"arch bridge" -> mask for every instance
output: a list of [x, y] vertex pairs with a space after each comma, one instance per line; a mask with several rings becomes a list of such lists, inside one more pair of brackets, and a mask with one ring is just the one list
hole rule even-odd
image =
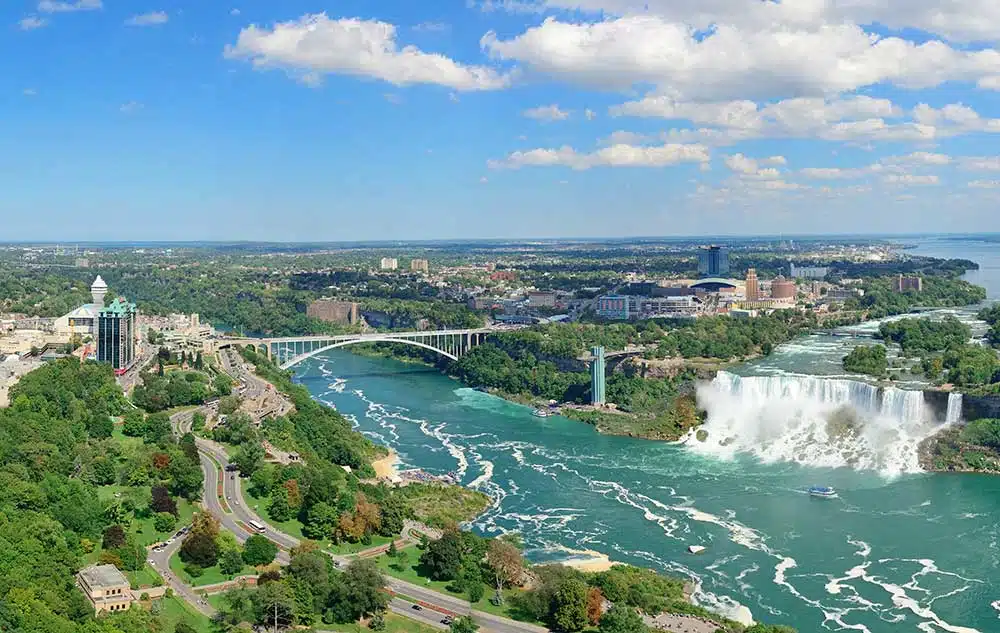
[[494, 328], [478, 328], [408, 332], [386, 332], [331, 336], [314, 336], [240, 339], [225, 339], [218, 342], [219, 347], [234, 345], [252, 346], [263, 352], [283, 369], [288, 369], [314, 356], [330, 350], [363, 343], [393, 342], [429, 350], [455, 361], [471, 349], [483, 343], [489, 334], [498, 330]]

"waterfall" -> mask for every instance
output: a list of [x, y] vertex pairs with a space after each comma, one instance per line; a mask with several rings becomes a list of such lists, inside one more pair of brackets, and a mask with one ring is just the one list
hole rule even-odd
[[[787, 461], [815, 467], [851, 467], [863, 470], [876, 470], [889, 475], [919, 471], [918, 445], [939, 427], [934, 423], [932, 410], [924, 404], [923, 392], [880, 387], [857, 381], [806, 376], [765, 376], [743, 377], [721, 371], [713, 381], [698, 387], [698, 402], [708, 413], [707, 422], [687, 441], [692, 450], [723, 457], [731, 457], [736, 453], [750, 453], [767, 462]], [[953, 405], [949, 401], [949, 417]]]
[[953, 392], [949, 394], [947, 405], [946, 424], [954, 424], [960, 422], [961, 420], [963, 409], [963, 395], [960, 393]]

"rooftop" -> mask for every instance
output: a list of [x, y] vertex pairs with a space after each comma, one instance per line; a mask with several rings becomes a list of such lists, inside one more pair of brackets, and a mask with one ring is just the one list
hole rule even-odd
[[136, 311], [136, 305], [117, 297], [112, 303], [101, 311], [101, 314], [118, 315], [123, 316], [128, 313]]
[[129, 582], [125, 575], [113, 565], [107, 564], [85, 568], [80, 573], [81, 578], [85, 581], [87, 585], [93, 589], [101, 589], [129, 585]]

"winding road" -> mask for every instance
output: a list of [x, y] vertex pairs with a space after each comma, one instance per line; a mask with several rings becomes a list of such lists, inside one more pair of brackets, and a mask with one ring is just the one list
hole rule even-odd
[[[294, 537], [275, 529], [249, 508], [243, 499], [240, 476], [226, 471], [229, 461], [225, 450], [217, 443], [201, 438], [196, 438], [204, 478], [203, 507], [220, 521], [221, 526], [232, 533], [242, 544], [252, 533], [249, 527], [251, 520], [265, 526], [264, 535], [280, 547], [276, 560], [284, 566], [289, 562], [288, 550], [297, 546], [300, 541]], [[387, 586], [395, 595], [389, 606], [393, 612], [438, 628], [447, 628], [442, 621], [446, 616], [471, 615], [484, 629], [498, 633], [547, 633], [548, 629], [471, 609], [470, 602], [434, 591], [422, 586], [386, 576]], [[216, 611], [198, 592], [170, 571], [169, 560], [182, 544], [184, 535], [179, 535], [161, 551], [150, 550], [148, 560], [174, 591], [206, 616], [213, 616]], [[174, 414], [171, 419], [174, 432], [179, 436], [190, 431], [194, 410]], [[353, 557], [331, 555], [337, 567], [344, 568]], [[409, 522], [404, 530], [404, 534], [411, 534], [417, 525]], [[433, 533], [428, 528], [420, 527], [422, 531]], [[208, 413], [210, 408], [202, 408], [203, 412]], [[355, 556], [363, 556], [371, 550]]]

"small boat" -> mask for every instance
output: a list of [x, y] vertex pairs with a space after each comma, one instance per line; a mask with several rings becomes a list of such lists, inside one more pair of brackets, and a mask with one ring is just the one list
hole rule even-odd
[[698, 554], [704, 552], [706, 548], [700, 545], [690, 545], [688, 548], [689, 553], [694, 554]]
[[548, 411], [544, 409], [535, 408], [532, 413], [535, 417], [544, 418], [550, 417], [552, 414]]
[[837, 496], [836, 492], [833, 488], [829, 487], [821, 486], [813, 486], [808, 489], [808, 494], [812, 496], [827, 498], [832, 498]]

